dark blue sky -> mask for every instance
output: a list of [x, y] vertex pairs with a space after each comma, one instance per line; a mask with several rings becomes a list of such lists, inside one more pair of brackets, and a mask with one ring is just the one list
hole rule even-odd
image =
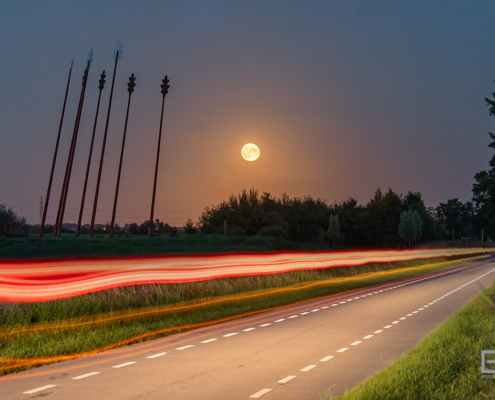
[[[112, 51], [117, 38], [122, 40], [124, 50], [117, 73], [100, 202], [99, 222], [109, 221], [127, 101], [126, 84], [131, 73], [137, 77], [131, 108], [118, 211], [117, 222], [143, 221], [149, 215], [161, 102], [160, 83], [166, 73], [172, 83], [166, 103], [156, 211], [158, 218], [177, 224], [234, 193], [253, 187], [279, 196], [284, 191], [293, 196], [311, 195], [332, 202], [354, 197], [365, 204], [376, 188], [421, 192], [429, 207], [458, 196], [463, 202], [470, 199], [474, 173], [487, 168], [490, 155], [487, 132], [494, 129], [495, 119], [490, 119], [484, 99], [495, 90], [494, 1], [434, 1], [143, 1], [53, 1], [37, 2], [5, 1], [0, 2], [0, 170], [0, 201], [36, 221], [39, 198], [45, 195], [70, 61], [75, 61], [48, 222], [53, 222], [77, 106], [81, 78], [89, 48], [94, 51], [69, 197], [66, 222], [75, 222], [81, 194], [101, 70], [107, 70], [107, 84], [103, 94], [87, 203], [92, 202], [113, 66]], [[259, 160], [249, 164], [239, 156], [243, 144], [253, 141], [262, 149]]]

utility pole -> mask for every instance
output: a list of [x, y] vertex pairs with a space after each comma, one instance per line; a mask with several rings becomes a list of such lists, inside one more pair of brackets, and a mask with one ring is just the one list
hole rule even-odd
[[43, 211], [43, 197], [41, 197], [40, 200], [39, 217], [40, 215], [40, 226], [41, 226]]

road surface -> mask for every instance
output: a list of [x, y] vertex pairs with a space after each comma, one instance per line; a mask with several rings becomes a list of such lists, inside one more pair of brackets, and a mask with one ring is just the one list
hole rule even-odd
[[348, 292], [226, 323], [112, 350], [101, 354], [42, 367], [0, 378], [0, 399], [7, 399], [100, 399], [178, 399], [182, 400], [207, 399], [223, 400], [260, 398], [264, 400], [289, 399], [317, 399], [326, 390], [333, 387], [333, 394], [339, 394], [380, 370], [416, 344], [450, 315], [461, 308], [480, 291], [495, 280], [495, 264], [492, 257], [439, 272]]

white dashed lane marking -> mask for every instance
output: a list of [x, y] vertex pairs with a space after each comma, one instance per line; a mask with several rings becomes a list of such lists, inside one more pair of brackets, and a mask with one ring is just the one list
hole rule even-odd
[[295, 376], [287, 376], [287, 377], [277, 382], [277, 383], [281, 384], [285, 384], [287, 383], [291, 380], [297, 377]]
[[186, 345], [188, 346], [184, 346], [176, 349], [177, 350], [181, 350], [189, 348], [194, 347], [194, 345]]
[[316, 367], [316, 365], [310, 365], [306, 367], [300, 370], [303, 372], [307, 372]]
[[242, 331], [246, 332], [251, 331], [257, 328], [249, 328]]
[[264, 389], [250, 396], [250, 398], [259, 398], [265, 394], [271, 391], [273, 389]]
[[271, 325], [271, 323], [267, 323], [265, 324], [260, 325], [258, 326], [263, 327]]
[[373, 333], [378, 334], [384, 331], [382, 330], [378, 330]]
[[284, 321], [285, 319], [284, 318], [282, 319], [277, 320], [274, 322], [278, 322], [276, 323]]
[[77, 380], [83, 379], [94, 375], [100, 374], [100, 372], [94, 372], [90, 373], [82, 375], [72, 378], [72, 379]]
[[319, 361], [323, 361], [325, 362], [335, 357], [333, 356], [327, 356], [325, 357]]
[[151, 356], [145, 357], [151, 359], [159, 357], [164, 355], [168, 353], [164, 352], [162, 353], [156, 354]]
[[129, 362], [125, 363], [111, 367], [114, 368], [120, 368], [130, 365], [137, 363], [135, 362]]
[[397, 324], [401, 321], [395, 321], [393, 322], [391, 323], [393, 324]]
[[339, 350], [337, 350], [338, 353], [342, 353], [346, 351], [347, 350], [349, 349], [347, 348], [343, 348]]
[[369, 339], [375, 335], [368, 335], [363, 338], [365, 339]]
[[40, 391], [51, 388], [57, 386], [55, 385], [47, 385], [42, 387], [41, 387], [28, 391], [22, 393], [27, 394], [32, 394], [37, 392]]
[[361, 341], [356, 341], [350, 344], [354, 346], [355, 346], [363, 342]]
[[231, 333], [229, 334], [223, 335], [223, 337], [228, 337], [239, 334], [237, 333]]
[[392, 327], [392, 325], [388, 325], [383, 328], [385, 329], [390, 329], [388, 328]]
[[291, 318], [297, 318], [298, 316], [299, 315], [294, 315], [287, 318], [293, 319]]
[[215, 341], [218, 339], [214, 338], [213, 339], [209, 339], [201, 342], [202, 343], [209, 343], [213, 341]]
[[300, 315], [305, 315], [310, 313], [308, 312], [302, 312], [304, 313], [300, 313]]

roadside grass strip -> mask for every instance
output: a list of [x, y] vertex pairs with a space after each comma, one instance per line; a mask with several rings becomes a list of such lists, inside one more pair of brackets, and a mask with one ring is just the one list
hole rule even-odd
[[[378, 373], [348, 391], [341, 397], [332, 396], [330, 390], [319, 396], [322, 400], [339, 399], [343, 400], [360, 399], [369, 399], [373, 400], [390, 399], [475, 399], [495, 398], [494, 374], [483, 374], [481, 367], [481, 351], [486, 350], [495, 350], [495, 284], [491, 284], [474, 298], [463, 308], [449, 317], [437, 328], [431, 332], [415, 347]], [[493, 369], [493, 364], [486, 364], [485, 369]]]
[[[475, 260], [482, 263], [483, 256], [468, 259], [443, 262], [362, 274], [356, 276], [299, 284], [287, 287], [274, 288], [203, 299], [183, 303], [108, 313], [43, 324], [11, 325], [12, 321], [17, 321], [17, 314], [24, 315], [23, 304], [10, 306], [8, 311], [0, 309], [0, 340], [1, 346], [0, 375], [27, 369], [33, 366], [69, 360], [98, 353], [117, 347], [216, 324], [283, 308], [289, 305], [298, 305], [335, 294], [423, 274], [429, 273]], [[48, 302], [55, 304], [35, 303], [28, 304], [30, 315], [42, 321], [48, 320], [59, 312], [64, 315], [84, 309], [85, 305], [72, 298], [66, 301]], [[307, 315], [311, 312], [303, 312], [298, 315]], [[94, 311], [94, 303], [89, 309]], [[259, 326], [269, 326], [268, 322]], [[119, 304], [113, 303], [117, 310]], [[296, 318], [296, 314], [287, 318]], [[249, 327], [244, 332], [254, 329]]]

